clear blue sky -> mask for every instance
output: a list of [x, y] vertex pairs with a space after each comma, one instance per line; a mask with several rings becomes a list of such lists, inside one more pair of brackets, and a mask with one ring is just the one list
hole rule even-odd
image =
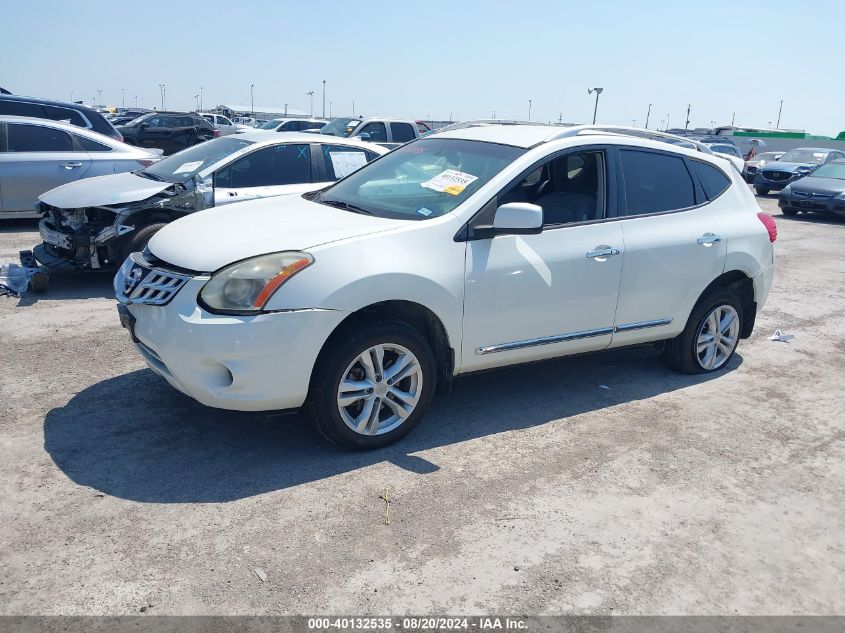
[[845, 129], [845, 56], [842, 33], [845, 22], [845, 0], [629, 0], [439, 1], [277, 2], [257, 0], [182, 2], [60, 1], [3, 2], [0, 44], [0, 85], [20, 94], [91, 101], [100, 88], [104, 104], [120, 105], [122, 87], [129, 106], [136, 94], [140, 104], [151, 107], [159, 102], [159, 83], [167, 85], [167, 108], [194, 108], [194, 95], [204, 86], [204, 105], [250, 102], [250, 84], [255, 84], [255, 104], [309, 110], [307, 91], [314, 90], [315, 114], [321, 114], [322, 79], [335, 115], [350, 115], [354, 98], [357, 113], [440, 119], [459, 118], [527, 118], [530, 98], [534, 120], [582, 122], [592, 119], [593, 100], [586, 88], [603, 86], [599, 107], [600, 122], [643, 125], [650, 102], [652, 127], [669, 117], [671, 126], [683, 126], [687, 102], [692, 104], [691, 127], [730, 122], [733, 112], [739, 124], [763, 126], [777, 119], [779, 99], [784, 99], [781, 125], [829, 135]]

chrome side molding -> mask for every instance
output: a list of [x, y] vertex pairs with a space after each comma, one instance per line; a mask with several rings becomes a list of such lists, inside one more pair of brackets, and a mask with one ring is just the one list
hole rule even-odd
[[476, 355], [482, 355], [505, 351], [509, 351], [531, 347], [551, 344], [611, 334], [615, 332], [625, 332], [667, 325], [672, 322], [673, 318], [665, 318], [655, 320], [643, 321], [612, 327], [600, 328], [564, 334], [536, 338], [480, 347], [476, 349]]

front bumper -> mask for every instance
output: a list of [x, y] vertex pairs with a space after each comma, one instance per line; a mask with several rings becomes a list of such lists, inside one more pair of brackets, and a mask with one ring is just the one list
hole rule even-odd
[[772, 190], [779, 190], [783, 188], [787, 185], [807, 175], [806, 173], [793, 173], [789, 178], [776, 180], [772, 180], [764, 176], [762, 171], [758, 170], [753, 179], [753, 186], [760, 188], [766, 188]]
[[166, 379], [173, 387], [207, 406], [238, 411], [260, 411], [296, 408], [303, 404], [307, 395], [312, 370], [323, 344], [348, 313], [343, 311], [320, 309], [304, 309], [250, 316], [215, 315], [205, 311], [197, 305], [197, 295], [210, 277], [198, 276], [190, 279], [166, 306], [130, 304], [121, 309], [132, 315], [136, 348], [153, 371]]
[[832, 197], [827, 197], [823, 198], [807, 196], [800, 196], [794, 193], [786, 194], [781, 193], [778, 200], [778, 206], [781, 208], [789, 208], [802, 211], [821, 212], [825, 212], [841, 216], [845, 216], [845, 200]]

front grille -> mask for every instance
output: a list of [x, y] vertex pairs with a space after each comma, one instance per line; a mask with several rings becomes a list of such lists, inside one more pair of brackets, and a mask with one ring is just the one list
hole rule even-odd
[[171, 270], [158, 265], [154, 266], [145, 260], [140, 253], [133, 253], [123, 264], [114, 279], [114, 287], [117, 299], [121, 302], [127, 304], [166, 305], [172, 299], [192, 276]]
[[796, 197], [805, 198], [809, 198], [821, 201], [826, 200], [832, 197], [832, 195], [798, 191], [793, 190], [793, 195]]
[[790, 179], [793, 175], [793, 172], [775, 171], [771, 171], [765, 170], [761, 172], [763, 177], [771, 181], [782, 181]]

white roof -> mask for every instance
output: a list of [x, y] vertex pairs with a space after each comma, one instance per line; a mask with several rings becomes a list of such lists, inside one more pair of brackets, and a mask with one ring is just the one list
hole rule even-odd
[[440, 132], [436, 130], [431, 134], [431, 138], [446, 138], [483, 141], [497, 143], [526, 148], [532, 147], [544, 141], [557, 132], [566, 128], [558, 126], [523, 124], [485, 124], [476, 126], [457, 129]]
[[325, 143], [333, 145], [343, 145], [353, 147], [359, 147], [380, 154], [385, 154], [389, 150], [379, 145], [355, 139], [338, 137], [313, 133], [295, 132], [278, 132], [271, 130], [256, 130], [220, 138], [227, 138], [242, 139], [256, 143], [265, 143], [269, 144], [274, 142], [303, 143]]

